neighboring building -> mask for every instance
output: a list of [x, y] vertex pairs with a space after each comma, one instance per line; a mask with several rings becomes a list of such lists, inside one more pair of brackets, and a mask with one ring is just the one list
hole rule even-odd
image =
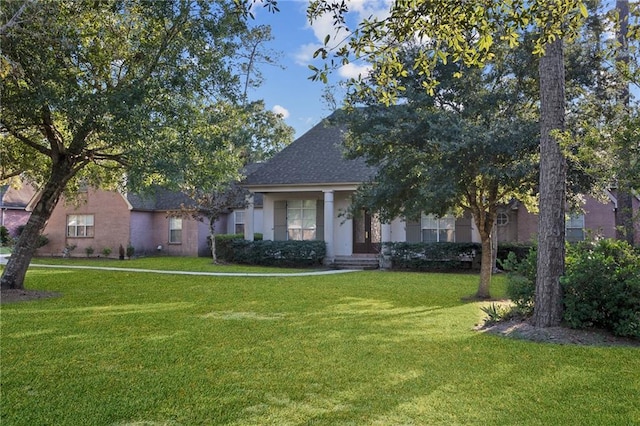
[[31, 213], [26, 209], [29, 203], [35, 195], [36, 191], [33, 186], [26, 182], [23, 182], [18, 189], [8, 185], [4, 185], [0, 186], [0, 226], [6, 227], [10, 235], [15, 238], [18, 234], [19, 227], [25, 225]]
[[[243, 185], [253, 193], [263, 196], [262, 226], [264, 240], [324, 240], [327, 244], [327, 264], [350, 257], [367, 256], [375, 257], [381, 242], [441, 242], [445, 241], [468, 242], [480, 242], [479, 236], [470, 213], [458, 218], [451, 217], [437, 218], [424, 214], [420, 221], [408, 221], [399, 217], [388, 224], [383, 224], [373, 216], [364, 211], [352, 218], [344, 214], [349, 210], [352, 196], [359, 185], [375, 177], [375, 169], [366, 165], [363, 159], [347, 160], [342, 155], [344, 127], [327, 125], [323, 122], [314, 127], [264, 164], [261, 168], [247, 177]], [[614, 219], [615, 197], [609, 193], [609, 202], [602, 203], [587, 197], [584, 215], [573, 216], [567, 222], [567, 240], [583, 239], [589, 230], [607, 237], [615, 237]], [[528, 242], [535, 238], [537, 230], [537, 216], [530, 214], [521, 203], [515, 201], [499, 210], [498, 225], [498, 241]], [[243, 219], [249, 220], [250, 210]], [[245, 238], [252, 239], [248, 232]]]

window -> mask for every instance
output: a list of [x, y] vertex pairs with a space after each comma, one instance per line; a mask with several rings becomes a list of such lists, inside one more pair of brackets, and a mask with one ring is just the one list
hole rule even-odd
[[508, 224], [509, 222], [509, 218], [508, 214], [503, 212], [499, 212], [497, 215], [497, 217], [496, 222], [498, 226], [504, 226]]
[[455, 217], [450, 215], [440, 218], [433, 215], [422, 215], [421, 221], [422, 241], [425, 242], [455, 242]]
[[566, 235], [565, 237], [566, 241], [572, 242], [583, 241], [585, 236], [584, 227], [584, 214], [572, 214], [566, 218], [565, 225], [565, 229]]
[[176, 217], [169, 217], [169, 243], [178, 244], [182, 242], [182, 218]]
[[243, 211], [238, 211], [234, 212], [234, 224], [235, 228], [234, 233], [237, 234], [244, 234], [245, 222], [245, 212]]
[[287, 236], [288, 240], [315, 240], [316, 236], [316, 200], [294, 200], [287, 202]]
[[94, 237], [94, 215], [67, 215], [67, 237]]

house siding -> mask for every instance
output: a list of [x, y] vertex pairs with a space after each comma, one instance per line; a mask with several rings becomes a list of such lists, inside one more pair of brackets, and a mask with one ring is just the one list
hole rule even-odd
[[0, 225], [5, 226], [8, 231], [10, 236], [14, 238], [18, 236], [18, 228], [26, 224], [30, 216], [30, 212], [28, 212], [23, 209], [2, 209], [0, 212]]
[[[120, 245], [126, 246], [130, 240], [130, 217], [129, 206], [121, 194], [114, 192], [89, 189], [88, 192], [79, 194], [77, 201], [72, 204], [67, 200], [61, 199], [55, 208], [43, 232], [50, 239], [48, 244], [38, 249], [37, 254], [47, 256], [58, 256], [62, 254], [66, 246], [77, 246], [69, 255], [77, 257], [82, 257], [87, 255], [85, 250], [89, 247], [94, 248], [93, 256], [104, 256], [101, 251], [105, 248], [111, 248], [110, 257], [118, 257], [118, 249]], [[94, 215], [94, 237], [67, 237], [67, 216], [72, 214], [87, 215]]]

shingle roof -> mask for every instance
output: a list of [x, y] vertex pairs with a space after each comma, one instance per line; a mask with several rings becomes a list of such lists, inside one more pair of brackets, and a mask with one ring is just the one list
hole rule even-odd
[[359, 183], [367, 181], [375, 175], [375, 169], [367, 165], [362, 159], [350, 160], [344, 158], [342, 152], [342, 146], [345, 130], [344, 126], [329, 125], [323, 120], [268, 161], [256, 171], [248, 176], [244, 181], [244, 185], [282, 185], [338, 183]]
[[127, 195], [127, 199], [132, 206], [134, 210], [173, 210], [180, 209], [182, 203], [186, 206], [193, 205], [193, 201], [189, 197], [182, 193], [165, 189], [160, 187], [155, 187], [152, 192], [140, 194], [128, 193]]

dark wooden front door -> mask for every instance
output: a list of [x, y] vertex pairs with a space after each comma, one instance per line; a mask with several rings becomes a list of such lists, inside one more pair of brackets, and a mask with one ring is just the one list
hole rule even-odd
[[353, 218], [353, 253], [378, 253], [380, 248], [380, 224], [378, 220], [373, 220], [371, 215], [368, 211], [364, 210]]

